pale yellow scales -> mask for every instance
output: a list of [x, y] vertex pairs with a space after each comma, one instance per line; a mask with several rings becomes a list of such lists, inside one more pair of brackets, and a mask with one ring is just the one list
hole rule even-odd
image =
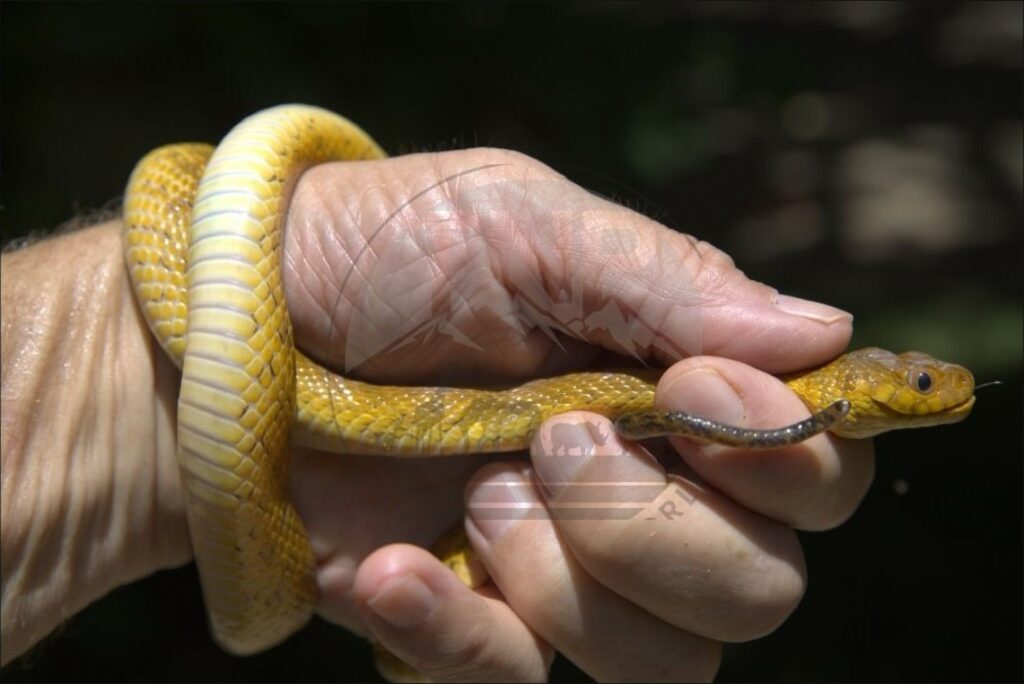
[[[313, 559], [306, 532], [287, 495], [288, 445], [292, 441], [333, 452], [400, 456], [476, 453], [525, 449], [542, 421], [565, 410], [586, 409], [614, 418], [627, 413], [652, 411], [656, 373], [580, 373], [536, 381], [503, 391], [376, 386], [342, 378], [322, 368], [295, 349], [281, 281], [282, 214], [290, 189], [303, 169], [325, 161], [381, 158], [386, 155], [368, 135], [344, 118], [316, 107], [288, 105], [265, 110], [242, 121], [215, 149], [202, 143], [160, 147], [140, 161], [129, 180], [124, 206], [126, 260], [144, 313], [161, 345], [183, 371], [178, 412], [178, 446], [190, 530], [213, 634], [224, 649], [237, 654], [256, 653], [288, 637], [310, 618], [316, 602]], [[973, 378], [965, 369], [918, 354], [898, 356], [879, 350], [863, 350], [845, 355], [824, 368], [785, 379], [812, 411], [824, 411], [840, 397], [851, 402], [849, 415], [831, 430], [843, 436], [864, 437], [891, 429], [953, 422], [967, 416], [973, 404]]]

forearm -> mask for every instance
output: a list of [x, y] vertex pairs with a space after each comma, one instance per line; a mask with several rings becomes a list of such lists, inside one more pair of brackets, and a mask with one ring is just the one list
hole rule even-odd
[[177, 373], [152, 340], [133, 297], [121, 254], [120, 227], [115, 221], [50, 240], [2, 257], [2, 398], [0, 430], [2, 593], [0, 616], [3, 663], [19, 655], [70, 616], [114, 588], [162, 568], [188, 561], [190, 552], [174, 456], [174, 428]]

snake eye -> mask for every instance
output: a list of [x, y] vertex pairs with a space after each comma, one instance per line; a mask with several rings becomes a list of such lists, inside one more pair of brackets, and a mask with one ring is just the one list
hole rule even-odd
[[911, 386], [921, 393], [927, 393], [932, 389], [933, 381], [929, 373], [922, 371], [911, 371], [908, 379]]

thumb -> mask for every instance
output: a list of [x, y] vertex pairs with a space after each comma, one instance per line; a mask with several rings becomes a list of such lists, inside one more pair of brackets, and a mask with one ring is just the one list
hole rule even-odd
[[600, 198], [563, 179], [564, 190], [555, 197], [534, 191], [529, 194], [537, 202], [552, 201], [559, 209], [533, 207], [529, 214], [548, 218], [545, 225], [522, 231], [531, 254], [525, 259], [508, 254], [502, 263], [508, 286], [515, 288], [527, 314], [540, 326], [550, 325], [581, 339], [621, 353], [671, 363], [690, 356], [709, 355], [728, 357], [774, 373], [797, 370], [833, 359], [847, 347], [852, 331], [852, 315], [833, 306], [781, 294], [774, 288], [747, 278], [728, 255], [710, 244], [664, 226], [640, 214]]
[[[622, 354], [668, 363], [700, 354], [730, 357], [773, 373], [795, 370], [832, 359], [849, 344], [852, 316], [833, 307], [784, 295], [746, 277], [726, 254], [705, 242], [670, 229], [638, 213], [598, 197], [528, 156], [502, 150], [476, 149], [319, 167], [306, 173], [297, 187], [286, 234], [285, 286], [297, 337], [332, 356], [330, 341], [348, 339], [356, 300], [376, 291], [381, 307], [369, 313], [373, 337], [389, 340], [414, 336], [422, 314], [455, 316], [455, 329], [470, 341], [464, 345], [435, 343], [437, 359], [479, 350], [488, 360], [528, 368], [552, 367], [582, 363], [586, 354], [565, 344], [567, 336]], [[336, 325], [337, 335], [323, 335]]]

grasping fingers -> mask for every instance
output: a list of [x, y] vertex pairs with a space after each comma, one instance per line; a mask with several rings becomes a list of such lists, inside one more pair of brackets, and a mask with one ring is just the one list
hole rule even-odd
[[[672, 438], [673, 443], [689, 465], [709, 484], [747, 508], [799, 529], [820, 530], [838, 526], [852, 514], [870, 486], [874, 472], [874, 453], [872, 440], [850, 440], [823, 434], [794, 446], [775, 450], [747, 450], [700, 443], [684, 438]], [[675, 364], [660, 380], [656, 401], [661, 409], [684, 411], [743, 427], [758, 428], [780, 427], [806, 418], [809, 413], [800, 400], [777, 379], [739, 362], [715, 357], [696, 357]]]

